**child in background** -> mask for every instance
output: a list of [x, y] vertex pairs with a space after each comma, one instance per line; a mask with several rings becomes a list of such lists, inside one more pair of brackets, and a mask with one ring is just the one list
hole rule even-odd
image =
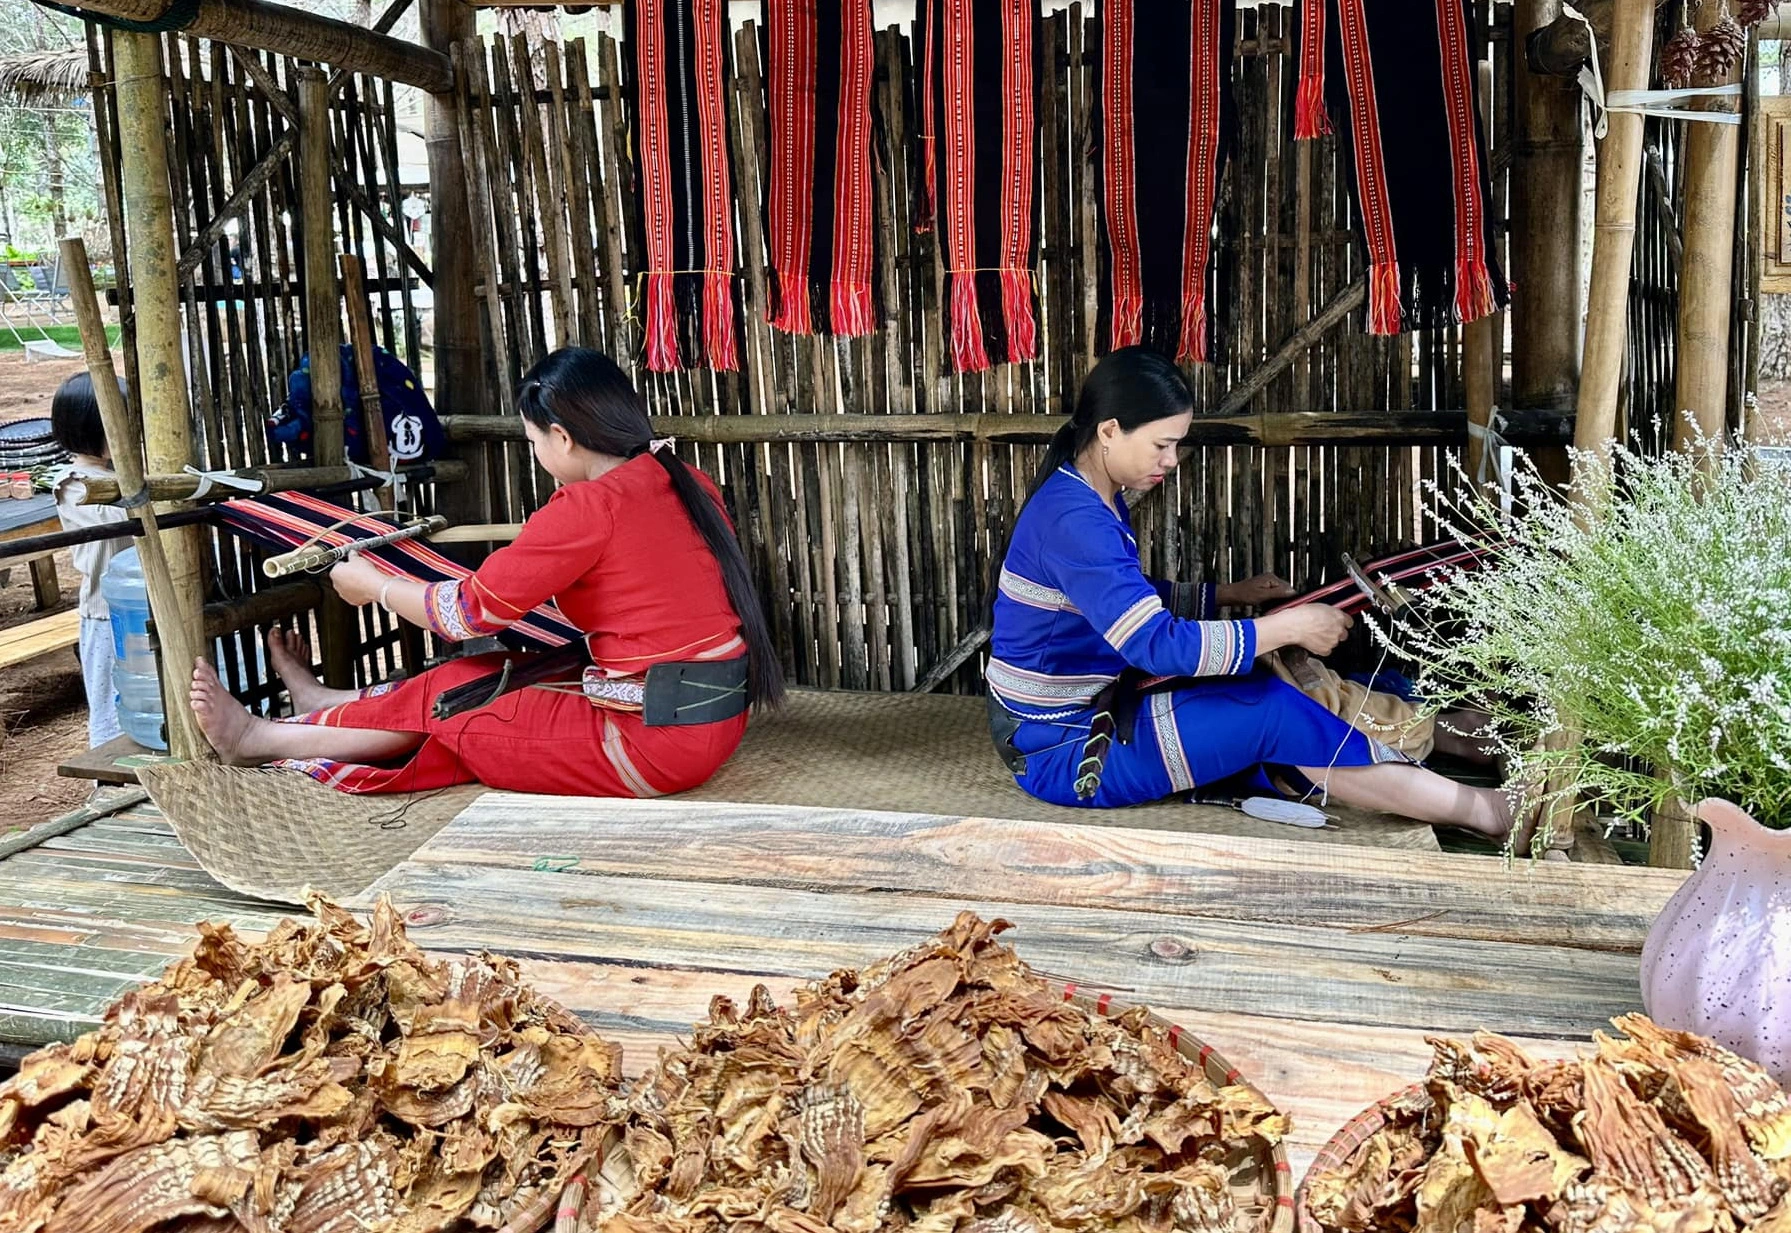
[[[89, 374], [81, 373], [66, 380], [53, 397], [51, 411], [52, 431], [59, 444], [72, 456], [69, 474], [56, 485], [55, 494], [59, 520], [64, 529], [86, 528], [125, 520], [126, 512], [115, 506], [77, 504], [80, 486], [69, 481], [80, 478], [112, 478], [111, 463], [100, 412]], [[89, 713], [89, 747], [97, 747], [120, 735], [113, 678], [114, 646], [107, 604], [100, 590], [101, 579], [112, 557], [129, 543], [124, 537], [79, 544], [70, 549], [75, 568], [81, 576], [79, 652]]]

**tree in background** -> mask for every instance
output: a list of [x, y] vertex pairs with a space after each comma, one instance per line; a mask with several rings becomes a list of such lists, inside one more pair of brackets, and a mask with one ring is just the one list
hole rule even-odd
[[82, 23], [23, 0], [0, 0], [0, 231], [11, 256], [22, 253], [48, 255], [61, 235], [82, 234], [97, 257], [104, 259], [110, 246], [102, 220], [101, 183], [88, 87], [88, 63]]

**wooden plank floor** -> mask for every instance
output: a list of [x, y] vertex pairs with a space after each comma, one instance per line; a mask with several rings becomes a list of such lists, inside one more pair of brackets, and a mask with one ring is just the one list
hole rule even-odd
[[[1636, 1003], [1636, 956], [1648, 921], [1682, 876], [1662, 871], [1550, 864], [1511, 867], [1483, 858], [1025, 821], [681, 802], [580, 801], [487, 794], [368, 893], [391, 893], [419, 943], [438, 952], [487, 948], [519, 957], [529, 978], [625, 1046], [627, 1071], [638, 1074], [722, 992], [741, 999], [759, 981], [782, 997], [796, 983], [888, 954], [943, 926], [961, 906], [1014, 921], [1009, 938], [1041, 972], [1153, 1006], [1218, 1048], [1296, 1118], [1291, 1153], [1297, 1174], [1340, 1122], [1423, 1072], [1426, 1031], [1502, 1030], [1553, 1054]], [[84, 1031], [120, 993], [186, 951], [204, 918], [260, 932], [289, 912], [226, 892], [199, 869], [152, 806], [137, 805], [0, 861], [0, 1041], [28, 1047]]]

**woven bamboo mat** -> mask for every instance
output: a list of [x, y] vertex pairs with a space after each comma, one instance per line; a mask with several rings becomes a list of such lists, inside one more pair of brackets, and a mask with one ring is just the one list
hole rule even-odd
[[782, 712], [753, 719], [741, 749], [708, 784], [683, 798], [705, 801], [863, 809], [1127, 827], [1436, 851], [1439, 845], [1430, 826], [1333, 805], [1340, 829], [1311, 830], [1256, 820], [1230, 808], [1169, 802], [1118, 810], [1069, 809], [1042, 803], [1020, 791], [998, 759], [988, 736], [984, 702], [980, 697], [794, 690]]

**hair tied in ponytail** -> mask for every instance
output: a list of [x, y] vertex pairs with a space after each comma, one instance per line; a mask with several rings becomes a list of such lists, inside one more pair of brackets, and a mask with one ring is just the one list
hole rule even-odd
[[649, 442], [648, 450], [653, 453], [659, 453], [674, 450], [676, 443], [676, 437], [668, 436], [669, 437], [654, 438]]

